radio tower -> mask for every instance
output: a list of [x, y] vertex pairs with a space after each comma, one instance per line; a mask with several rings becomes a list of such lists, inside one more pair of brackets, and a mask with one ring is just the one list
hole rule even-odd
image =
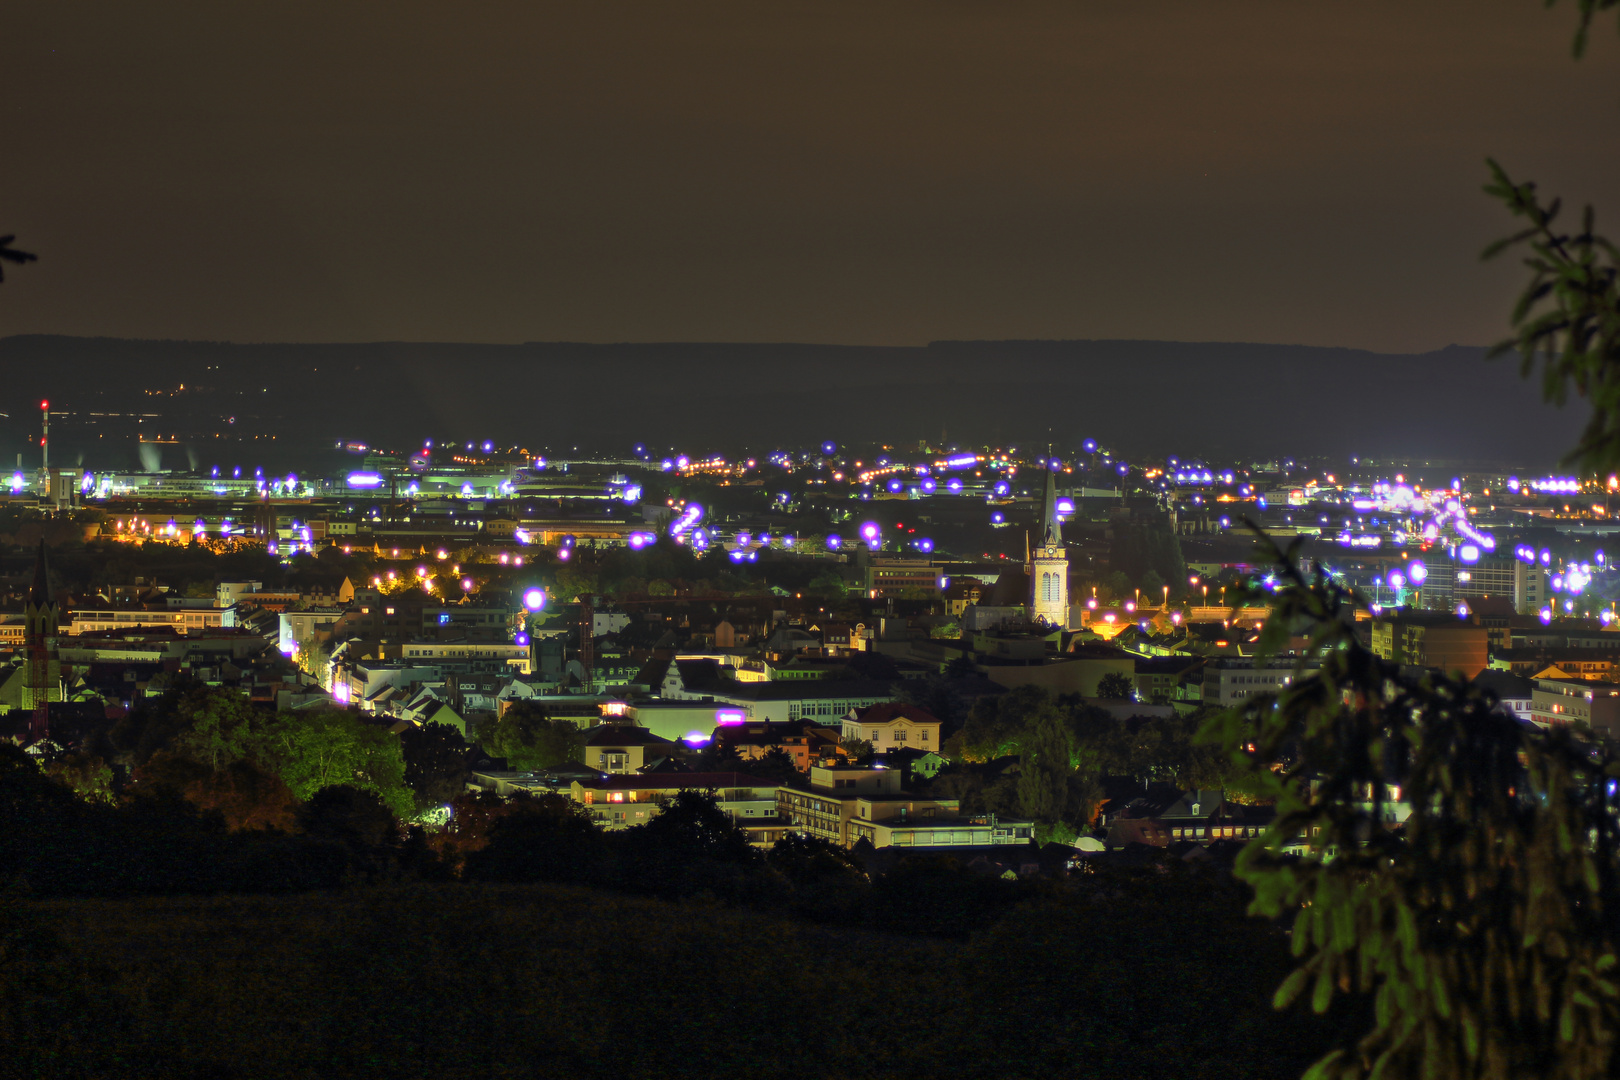
[[42, 416], [42, 434], [40, 442], [42, 457], [41, 469], [38, 475], [37, 489], [49, 498], [54, 495], [50, 479], [48, 442], [50, 413], [48, 400], [41, 400], [40, 405]]

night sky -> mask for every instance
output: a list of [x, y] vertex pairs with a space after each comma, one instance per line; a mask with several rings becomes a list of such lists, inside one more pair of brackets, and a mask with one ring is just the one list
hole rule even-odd
[[0, 332], [254, 341], [787, 341], [906, 345], [947, 338], [1119, 338], [1277, 342], [1415, 351], [1500, 338], [1518, 271], [1479, 265], [1477, 252], [1509, 223], [1479, 192], [1487, 153], [1576, 203], [1595, 201], [1620, 233], [1620, 44], [1606, 15], [1584, 62], [1571, 61], [1572, 3], [1545, 12], [1538, 0], [1298, 3], [883, 2], [489, 3], [10, 3], [0, 15], [0, 228], [42, 257], [0, 285]]

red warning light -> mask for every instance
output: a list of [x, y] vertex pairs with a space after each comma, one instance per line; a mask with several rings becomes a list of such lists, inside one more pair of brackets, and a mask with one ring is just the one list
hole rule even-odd
[[47, 410], [49, 406], [49, 402], [42, 399], [40, 406], [41, 410]]

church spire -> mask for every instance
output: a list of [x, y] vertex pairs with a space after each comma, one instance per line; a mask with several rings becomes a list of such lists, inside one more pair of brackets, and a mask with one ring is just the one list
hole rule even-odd
[[1055, 473], [1048, 464], [1045, 498], [1045, 514], [1042, 547], [1056, 547], [1062, 544], [1061, 522], [1058, 514]]
[[49, 586], [49, 573], [46, 546], [42, 538], [38, 548], [33, 580], [28, 599], [29, 604], [42, 609], [51, 603], [51, 592]]
[[1043, 529], [1039, 550], [1029, 559], [1031, 588], [1030, 609], [1031, 621], [1051, 627], [1065, 628], [1068, 624], [1067, 554], [1063, 544], [1058, 508], [1055, 477], [1050, 459], [1044, 464], [1047, 471]]
[[56, 646], [59, 613], [50, 589], [46, 546], [42, 540], [38, 550], [33, 580], [24, 610], [26, 666], [21, 705], [33, 713], [30, 722], [30, 742], [39, 742], [49, 737], [49, 703], [63, 700], [60, 666]]

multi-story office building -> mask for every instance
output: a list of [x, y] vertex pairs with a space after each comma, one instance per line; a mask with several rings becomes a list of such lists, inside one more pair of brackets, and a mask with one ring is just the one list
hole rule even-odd
[[868, 596], [899, 596], [912, 589], [932, 594], [938, 591], [940, 570], [930, 558], [907, 558], [891, 556], [875, 556], [862, 560], [865, 564], [863, 584]]
[[1438, 668], [1446, 673], [1461, 672], [1465, 678], [1472, 678], [1487, 667], [1488, 659], [1487, 631], [1477, 619], [1438, 612], [1408, 612], [1390, 617], [1374, 619], [1371, 632], [1371, 649], [1379, 657], [1396, 664]]
[[1294, 660], [1284, 657], [1276, 657], [1265, 663], [1249, 658], [1230, 658], [1209, 661], [1203, 668], [1202, 699], [1205, 704], [1217, 704], [1226, 707], [1242, 703], [1245, 699], [1263, 694], [1280, 692], [1292, 683], [1298, 675]]
[[530, 651], [527, 645], [489, 641], [442, 641], [418, 640], [402, 644], [400, 649], [403, 659], [414, 665], [431, 665], [446, 671], [462, 672], [515, 673], [528, 674], [530, 670]]
[[1452, 587], [1453, 597], [1462, 600], [1478, 597], [1510, 597], [1516, 612], [1522, 614], [1534, 614], [1551, 596], [1547, 572], [1539, 566], [1528, 564], [1512, 557], [1482, 558], [1473, 565], [1458, 565], [1455, 569], [1455, 581]]
[[193, 608], [116, 608], [109, 605], [76, 608], [72, 614], [69, 635], [98, 631], [143, 628], [171, 628], [181, 633], [206, 631], [235, 626], [235, 609], [208, 606]]

